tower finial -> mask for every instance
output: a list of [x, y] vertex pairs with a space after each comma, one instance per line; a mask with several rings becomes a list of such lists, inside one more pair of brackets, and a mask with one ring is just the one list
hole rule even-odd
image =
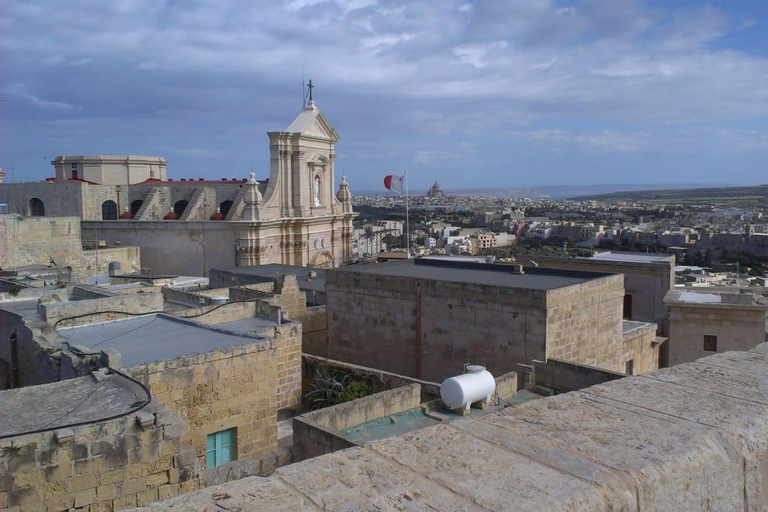
[[313, 100], [313, 89], [314, 87], [312, 83], [312, 82], [311, 78], [308, 82], [308, 85], [307, 85], [309, 93], [309, 102], [312, 102]]

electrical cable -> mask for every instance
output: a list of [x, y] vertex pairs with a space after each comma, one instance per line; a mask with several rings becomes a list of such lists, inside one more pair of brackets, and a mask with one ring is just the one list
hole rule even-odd
[[105, 367], [112, 372], [127, 379], [140, 387], [146, 395], [146, 400], [136, 407], [131, 407], [128, 411], [98, 419], [90, 420], [62, 425], [50, 426], [71, 414], [80, 407], [102, 386], [113, 379], [103, 381], [76, 406], [68, 412], [51, 422], [47, 423], [44, 427], [26, 432], [0, 435], [0, 440], [15, 437], [46, 432], [54, 430], [94, 424], [120, 418], [138, 412], [146, 407], [152, 400], [152, 396], [148, 388], [143, 384], [131, 376], [121, 372], [109, 366]]

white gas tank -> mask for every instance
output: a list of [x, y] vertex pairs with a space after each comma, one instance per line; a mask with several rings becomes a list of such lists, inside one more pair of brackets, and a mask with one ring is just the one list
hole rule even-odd
[[477, 365], [471, 365], [467, 367], [467, 373], [445, 379], [441, 385], [441, 397], [446, 406], [450, 409], [468, 409], [472, 403], [489, 400], [493, 394], [496, 386], [494, 377], [483, 366]]

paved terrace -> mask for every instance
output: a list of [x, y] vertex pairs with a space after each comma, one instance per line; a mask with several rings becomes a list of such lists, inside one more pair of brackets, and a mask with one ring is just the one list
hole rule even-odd
[[516, 406], [475, 419], [457, 420], [284, 467], [268, 478], [253, 477], [183, 495], [144, 509], [148, 512], [223, 510], [293, 511], [314, 510], [623, 510], [762, 510], [766, 504], [768, 429], [768, 343], [749, 351], [719, 354], [691, 363]]

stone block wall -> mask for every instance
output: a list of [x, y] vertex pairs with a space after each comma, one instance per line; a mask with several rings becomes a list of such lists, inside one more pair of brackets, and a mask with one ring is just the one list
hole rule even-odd
[[128, 369], [132, 376], [148, 387], [155, 398], [169, 406], [187, 425], [187, 431], [181, 440], [191, 443], [204, 467], [207, 435], [231, 428], [236, 428], [237, 459], [273, 450], [277, 447], [276, 407], [277, 399], [277, 357], [279, 341], [271, 339], [166, 361], [161, 361], [135, 366]]
[[[545, 345], [548, 341], [549, 295], [544, 291], [507, 288], [462, 283], [442, 282], [330, 270], [326, 275], [328, 357], [437, 383], [450, 376], [462, 373], [465, 363], [484, 364], [492, 374], [498, 375], [517, 370], [517, 364], [546, 358]], [[591, 282], [565, 289], [586, 290], [585, 296], [590, 294]], [[576, 334], [566, 334], [564, 324], [557, 331], [563, 330], [562, 337], [571, 340]], [[562, 319], [567, 322], [575, 315], [563, 312]], [[575, 292], [570, 300], [579, 301], [583, 298]], [[620, 326], [610, 329], [620, 337]], [[620, 324], [620, 317], [613, 319]]]
[[59, 266], [79, 266], [82, 253], [80, 223], [79, 217], [21, 217], [17, 215], [8, 215], [2, 214], [0, 218], [0, 231], [3, 235], [0, 239], [0, 268], [7, 268], [35, 264], [49, 264], [51, 257]]
[[594, 366], [614, 371], [624, 372], [625, 354], [622, 335], [623, 281], [622, 275], [611, 275], [592, 280], [577, 286], [570, 286], [547, 291], [546, 342], [546, 358], [551, 357], [589, 366]]
[[301, 460], [299, 447], [291, 446], [256, 456], [229, 462], [216, 467], [205, 470], [205, 486], [213, 486], [251, 476], [266, 477], [274, 473], [276, 469]]
[[370, 368], [316, 356], [304, 353], [302, 357], [302, 385], [303, 395], [308, 394], [312, 389], [312, 385], [317, 375], [317, 371], [321, 370], [324, 374], [336, 372], [348, 375], [354, 380], [362, 380], [369, 384], [373, 392], [377, 393], [417, 383], [421, 388], [421, 404], [438, 398], [440, 393], [440, 384], [416, 379], [402, 375], [387, 372], [374, 368]]
[[669, 366], [691, 361], [716, 353], [703, 350], [704, 335], [717, 335], [717, 353], [736, 350], [748, 350], [765, 341], [765, 321], [766, 311], [761, 307], [750, 307], [719, 304], [715, 306], [708, 306], [702, 303], [690, 304], [692, 305], [669, 304]]
[[650, 323], [645, 323], [623, 334], [624, 350], [623, 361], [633, 361], [633, 374], [637, 375], [645, 373], [659, 368], [659, 345], [655, 344], [656, 338], [657, 328], [656, 324]]
[[165, 407], [154, 402], [142, 411], [154, 411], [155, 423], [143, 429], [139, 424], [135, 414], [94, 424], [8, 438], [0, 440], [0, 449], [4, 451], [0, 459], [0, 509], [10, 512], [42, 511], [47, 512], [81, 511], [96, 512], [111, 512], [139, 506], [200, 488], [200, 467], [190, 446], [182, 441], [185, 425]]
[[[669, 257], [668, 261], [662, 262], [645, 263], [620, 261], [611, 262], [584, 258], [571, 258], [552, 257], [548, 258], [537, 258], [536, 262], [542, 267], [549, 268], [560, 268], [587, 271], [623, 273], [625, 294], [632, 297], [632, 315], [628, 320], [656, 323], [659, 335], [666, 336], [666, 327], [665, 323], [666, 311], [663, 301], [664, 297], [674, 284], [674, 257]], [[659, 254], [659, 258], [665, 257]]]
[[322, 357], [327, 357], [327, 340], [326, 305], [321, 306], [307, 307], [306, 312], [302, 320], [302, 330], [303, 334], [302, 345], [302, 352]]
[[[125, 295], [89, 300], [81, 300], [62, 302], [48, 302], [39, 305], [39, 310], [49, 324], [53, 325], [60, 320], [58, 327], [68, 327], [123, 318], [127, 317], [123, 315], [110, 313], [104, 311], [113, 311], [140, 314], [154, 312], [160, 312], [164, 311], [163, 294], [155, 292]], [[61, 320], [90, 313], [97, 313], [85, 317], [68, 320]]]
[[302, 396], [302, 325], [296, 321], [281, 326], [276, 333], [277, 350], [273, 364], [276, 363], [277, 377], [277, 391], [276, 404], [278, 411], [287, 410], [297, 411], [301, 408]]
[[139, 273], [141, 270], [141, 262], [140, 247], [136, 246], [121, 246], [86, 250], [82, 252], [82, 259], [74, 267], [91, 275], [96, 274], [104, 275], [109, 273], [109, 264], [114, 261], [119, 261], [123, 274]]
[[365, 443], [350, 440], [338, 431], [340, 430], [386, 416], [418, 407], [421, 402], [421, 388], [419, 384], [410, 385], [374, 394], [349, 402], [311, 412], [294, 418], [293, 422], [294, 444], [299, 448], [304, 459], [314, 457], [353, 446], [359, 446]]
[[534, 361], [533, 365], [535, 369], [535, 381], [530, 384], [533, 386], [540, 385], [559, 393], [574, 391], [623, 378], [626, 375], [622, 372], [616, 372], [560, 360], [550, 357], [546, 362]]

